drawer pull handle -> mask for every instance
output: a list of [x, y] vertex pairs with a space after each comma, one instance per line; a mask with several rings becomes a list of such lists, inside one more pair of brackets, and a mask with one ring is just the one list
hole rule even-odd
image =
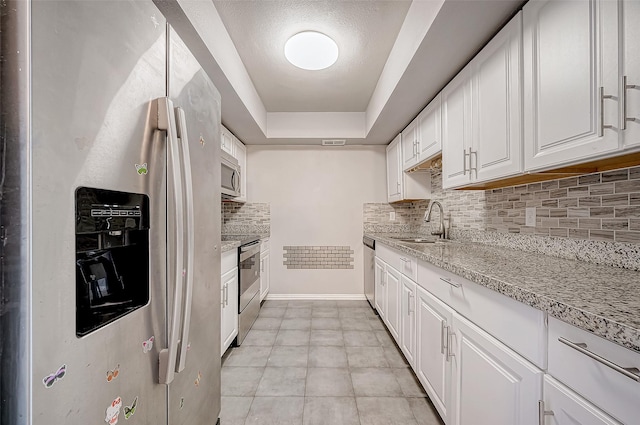
[[452, 282], [451, 279], [447, 278], [444, 278], [440, 277], [440, 281], [441, 280], [456, 288], [460, 288], [462, 286], [460, 283]]
[[587, 350], [587, 343], [575, 343], [559, 336], [558, 341], [572, 348], [589, 357], [637, 382], [640, 382], [640, 369], [633, 367], [626, 368], [618, 365], [597, 354]]
[[544, 401], [540, 400], [539, 399], [538, 406], [538, 415], [539, 425], [545, 425], [545, 419], [544, 421], [545, 416], [554, 416], [554, 412], [545, 410], [545, 405]]
[[408, 262], [412, 261], [406, 258], [402, 257], [401, 257], [400, 260], [405, 263]]

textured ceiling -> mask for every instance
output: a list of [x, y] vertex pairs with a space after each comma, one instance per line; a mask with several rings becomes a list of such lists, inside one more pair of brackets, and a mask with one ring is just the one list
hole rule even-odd
[[[335, 0], [331, 1], [311, 0], [223, 1], [213, 0], [216, 8], [268, 112], [361, 112], [365, 110], [412, 1], [406, 0], [377, 1], [369, 0]], [[303, 30], [313, 30], [327, 34], [335, 40], [339, 47], [340, 55], [337, 63], [323, 71], [307, 71], [299, 69], [287, 62], [284, 56], [284, 44], [289, 37]]]

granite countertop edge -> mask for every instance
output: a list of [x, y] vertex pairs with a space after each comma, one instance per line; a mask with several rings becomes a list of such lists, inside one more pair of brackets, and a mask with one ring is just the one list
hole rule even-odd
[[[383, 244], [401, 251], [407, 254], [462, 277], [468, 280], [511, 298], [524, 304], [545, 312], [556, 318], [636, 352], [640, 353], [640, 329], [594, 312], [575, 306], [549, 295], [544, 295], [518, 285], [518, 282], [506, 281], [487, 275], [464, 265], [455, 264], [432, 255], [412, 248], [405, 243], [391, 239], [383, 235], [378, 235], [374, 233], [364, 233], [368, 236]], [[517, 251], [522, 253], [523, 260], [529, 254], [523, 251]], [[565, 260], [569, 266], [572, 260]]]
[[[224, 253], [234, 249], [236, 249], [241, 245], [241, 241], [222, 241], [221, 244], [221, 253]], [[270, 234], [255, 234], [263, 241], [270, 238]]]

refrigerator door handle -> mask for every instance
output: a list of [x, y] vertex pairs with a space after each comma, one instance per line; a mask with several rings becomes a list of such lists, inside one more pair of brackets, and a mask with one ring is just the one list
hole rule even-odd
[[184, 232], [183, 201], [181, 167], [179, 163], [180, 153], [177, 141], [177, 132], [175, 116], [172, 101], [166, 97], [155, 99], [158, 115], [158, 129], [166, 131], [167, 135], [167, 154], [170, 165], [169, 169], [172, 174], [167, 177], [171, 185], [173, 199], [168, 203], [173, 206], [174, 211], [168, 211], [168, 216], [174, 218], [168, 222], [169, 230], [168, 234], [169, 244], [169, 253], [173, 252], [174, 255], [169, 255], [170, 260], [168, 278], [174, 280], [173, 308], [171, 314], [171, 319], [168, 340], [168, 347], [161, 350], [159, 354], [159, 383], [168, 385], [173, 381], [175, 373], [177, 352], [179, 340], [180, 320], [182, 313], [183, 280], [184, 266]]
[[186, 244], [187, 263], [186, 270], [186, 287], [184, 303], [182, 330], [178, 354], [178, 363], [176, 368], [176, 372], [180, 372], [184, 370], [186, 363], [187, 352], [189, 345], [190, 318], [192, 308], [194, 260], [194, 251], [195, 247], [194, 238], [195, 234], [194, 229], [193, 187], [192, 182], [191, 165], [185, 115], [183, 108], [177, 107], [175, 110], [177, 125], [179, 142], [182, 150], [182, 173], [184, 185], [184, 195], [183, 212], [185, 213], [186, 233], [187, 237]]

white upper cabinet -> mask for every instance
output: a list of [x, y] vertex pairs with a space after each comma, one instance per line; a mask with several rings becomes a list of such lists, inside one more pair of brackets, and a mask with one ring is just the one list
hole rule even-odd
[[443, 188], [448, 188], [462, 186], [471, 183], [471, 172], [468, 167], [469, 153], [471, 142], [471, 89], [469, 75], [469, 70], [465, 68], [442, 90], [442, 104], [443, 168], [442, 172]]
[[469, 169], [473, 166], [475, 181], [488, 181], [519, 174], [522, 170], [522, 100], [521, 93], [522, 71], [522, 13], [518, 13], [491, 41], [474, 59], [471, 64], [472, 108], [472, 148]]
[[402, 183], [401, 175], [402, 171], [400, 166], [401, 160], [401, 136], [400, 133], [386, 148], [387, 187], [388, 198], [388, 202], [394, 202], [402, 200]]
[[621, 3], [623, 19], [621, 23], [622, 41], [623, 45], [621, 49], [622, 59], [622, 73], [620, 93], [622, 110], [621, 115], [622, 141], [624, 149], [640, 145], [640, 29], [640, 2], [636, 0], [625, 0]]
[[226, 152], [235, 157], [235, 150], [234, 137], [232, 133], [227, 129], [223, 126], [221, 126], [221, 149]]
[[386, 147], [387, 183], [388, 203], [412, 200], [425, 199], [429, 199], [431, 192], [431, 184], [430, 174], [426, 172], [422, 172], [404, 173], [403, 168], [402, 149], [403, 149], [401, 133]]
[[580, 163], [618, 150], [619, 129], [618, 28], [618, 2], [605, 0], [562, 1], [534, 0], [524, 5], [524, 25], [523, 34], [524, 64], [525, 170], [529, 171], [555, 168], [559, 166]]
[[418, 118], [416, 118], [401, 132], [402, 158], [403, 170], [409, 169], [418, 163], [418, 149], [417, 145], [418, 141]]
[[422, 162], [431, 158], [442, 152], [441, 110], [441, 97], [439, 93], [428, 105], [417, 118], [418, 122], [417, 129], [419, 143], [417, 144], [418, 160]]
[[521, 97], [522, 67], [522, 49], [521, 45], [522, 27], [522, 14], [518, 13], [442, 92], [443, 180], [443, 188], [455, 188], [517, 175], [522, 171], [522, 101]]
[[403, 170], [408, 170], [423, 162], [432, 158], [442, 152], [441, 113], [441, 98], [439, 94], [402, 132], [402, 148]]

